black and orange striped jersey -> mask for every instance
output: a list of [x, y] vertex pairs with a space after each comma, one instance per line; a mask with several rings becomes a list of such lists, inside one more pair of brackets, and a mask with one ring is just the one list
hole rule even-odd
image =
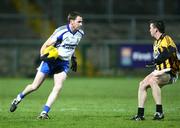
[[153, 47], [153, 54], [155, 61], [156, 59], [158, 63], [156, 63], [156, 70], [160, 70], [168, 68], [171, 68], [171, 73], [175, 75], [180, 70], [179, 63], [177, 55], [177, 48], [174, 42], [170, 36], [163, 34], [162, 34], [160, 38], [161, 39], [155, 40]]

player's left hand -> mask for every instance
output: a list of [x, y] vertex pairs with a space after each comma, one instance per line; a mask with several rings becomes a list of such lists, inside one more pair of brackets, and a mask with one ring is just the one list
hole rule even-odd
[[151, 73], [155, 76], [158, 76], [170, 71], [172, 70], [169, 68], [165, 68], [167, 69], [157, 70], [155, 70]]
[[72, 71], [76, 72], [77, 70], [77, 64], [76, 57], [74, 56], [72, 56], [71, 61], [71, 67]]
[[49, 57], [49, 53], [42, 55], [40, 58], [41, 61], [51, 62], [55, 61], [55, 58], [54, 57], [50, 57], [49, 59], [48, 55]]
[[54, 46], [50, 46], [48, 47], [45, 49], [44, 49], [42, 57], [41, 55], [41, 60], [46, 61], [53, 61], [57, 59], [58, 57], [58, 52], [57, 48], [54, 47]]

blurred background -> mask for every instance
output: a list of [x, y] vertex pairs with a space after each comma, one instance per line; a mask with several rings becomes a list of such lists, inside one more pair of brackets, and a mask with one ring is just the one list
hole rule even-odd
[[0, 4], [0, 77], [32, 77], [36, 73], [36, 69], [39, 64], [39, 51], [41, 46], [53, 32], [57, 27], [67, 23], [67, 14], [71, 11], [78, 11], [83, 14], [84, 21], [83, 28], [85, 32], [84, 38], [80, 43], [78, 49], [77, 47], [76, 55], [78, 59], [78, 72], [71, 75], [80, 76], [119, 76], [142, 75], [150, 71], [152, 69], [144, 69], [146, 63], [152, 61], [152, 46], [153, 40], [149, 33], [149, 28], [148, 21], [151, 19], [161, 19], [165, 21], [166, 27], [166, 33], [172, 37], [180, 50], [180, 0], [98, 0], [1, 0]]

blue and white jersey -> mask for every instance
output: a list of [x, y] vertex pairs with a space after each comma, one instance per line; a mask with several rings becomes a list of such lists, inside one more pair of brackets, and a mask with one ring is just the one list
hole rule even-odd
[[62, 26], [56, 29], [54, 33], [52, 34], [50, 38], [55, 42], [56, 42], [54, 46], [58, 49], [58, 52], [60, 59], [65, 60], [70, 60], [74, 52], [76, 47], [80, 41], [84, 34], [83, 30], [82, 29], [75, 31], [77, 32], [72, 32], [69, 27], [69, 25], [65, 25], [63, 26]]

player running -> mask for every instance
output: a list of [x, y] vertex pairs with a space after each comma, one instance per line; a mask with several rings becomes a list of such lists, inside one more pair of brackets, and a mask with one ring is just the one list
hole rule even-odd
[[70, 65], [69, 61], [71, 60], [71, 66], [72, 70], [76, 72], [77, 68], [77, 65], [76, 58], [74, 55], [75, 49], [78, 44], [83, 36], [84, 34], [83, 30], [81, 28], [83, 20], [81, 14], [77, 12], [70, 12], [68, 16], [68, 24], [60, 27], [57, 29], [55, 31], [50, 37], [42, 46], [40, 52], [41, 57], [42, 61], [39, 67], [36, 75], [33, 82], [31, 84], [27, 85], [25, 89], [20, 93], [17, 96], [13, 101], [10, 108], [10, 111], [13, 112], [16, 110], [17, 106], [22, 100], [23, 98], [40, 87], [45, 79], [48, 75], [53, 75], [54, 79], [54, 86], [49, 96], [45, 105], [44, 106], [42, 111], [38, 117], [40, 119], [49, 119], [48, 112], [50, 111], [51, 107], [55, 100], [57, 98], [60, 91], [67, 76], [67, 74], [69, 70], [69, 65]]

